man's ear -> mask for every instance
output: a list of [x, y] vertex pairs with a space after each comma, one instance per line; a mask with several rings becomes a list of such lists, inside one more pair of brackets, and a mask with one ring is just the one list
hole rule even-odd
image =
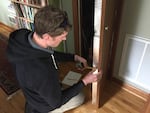
[[52, 38], [48, 33], [43, 34], [42, 36], [44, 40], [48, 40]]

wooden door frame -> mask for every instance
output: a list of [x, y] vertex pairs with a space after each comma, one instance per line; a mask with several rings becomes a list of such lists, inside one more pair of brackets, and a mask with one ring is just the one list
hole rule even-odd
[[[75, 52], [76, 54], [80, 54], [80, 43], [79, 39], [80, 41], [79, 36], [80, 38], [79, 33], [79, 22], [78, 18], [79, 20], [78, 7], [78, 0], [72, 0], [73, 15], [73, 19], [74, 35], [75, 39], [74, 37]], [[102, 53], [104, 48], [103, 44], [104, 36], [105, 18], [106, 15], [105, 15], [106, 4], [107, 0], [102, 0], [102, 5], [101, 20], [101, 24], [100, 29], [101, 27], [100, 31], [101, 29], [100, 34], [100, 42], [99, 57], [99, 64], [102, 64], [102, 60], [103, 55]], [[99, 83], [101, 82], [95, 82], [97, 83], [93, 83], [92, 86], [92, 103], [98, 107], [100, 107], [100, 98], [102, 94], [103, 86], [104, 88], [104, 84], [103, 82]], [[101, 81], [107, 81], [105, 79], [107, 78], [105, 77], [103, 77]], [[99, 65], [98, 64], [98, 69], [99, 69], [103, 66]], [[106, 65], [107, 61], [105, 64], [103, 64], [106, 68]], [[109, 58], [108, 59], [109, 61]]]
[[[99, 52], [99, 63], [97, 63], [101, 65], [98, 65], [98, 69], [101, 69], [102, 67], [102, 59], [103, 55], [102, 57], [103, 53], [102, 55], [103, 49], [103, 45], [104, 35], [104, 31], [105, 23], [104, 25], [105, 18], [104, 20], [105, 16], [105, 10], [104, 10], [106, 7], [106, 0], [102, 0], [102, 7], [101, 16], [101, 20], [100, 24], [101, 23], [100, 29], [100, 33], [99, 37], [100, 35], [99, 39], [100, 38], [99, 42], [100, 40], [99, 45], [100, 43], [99, 49], [100, 47]], [[104, 84], [103, 82], [102, 84], [102, 79], [104, 79], [104, 77], [101, 77], [103, 78], [99, 81], [95, 83], [92, 83], [92, 102], [96, 107], [100, 107], [101, 106], [100, 102], [101, 103], [100, 97], [101, 97]]]
[[[80, 41], [79, 36], [80, 38], [79, 33], [79, 22], [78, 18], [79, 20], [78, 7], [78, 0], [72, 0], [73, 12], [73, 18], [74, 26], [73, 24], [74, 30], [74, 35], [75, 39], [74, 37], [75, 52], [76, 54], [80, 54]], [[100, 38], [100, 42], [99, 59], [99, 64], [102, 64], [102, 56], [102, 51], [104, 47], [103, 44], [104, 35], [104, 31], [105, 23], [104, 25], [105, 20], [105, 16], [106, 2], [108, 0], [102, 0], [102, 9], [103, 9], [101, 13], [102, 14], [101, 17], [101, 24], [100, 29], [101, 27], [100, 36], [101, 36]], [[113, 45], [111, 49], [111, 51], [112, 51], [110, 56], [109, 56], [107, 60], [108, 60], [108, 63], [109, 61], [111, 65], [110, 65], [109, 69], [111, 73], [107, 73], [110, 75], [109, 78], [111, 78], [112, 77], [112, 74], [114, 62], [115, 57], [116, 47], [118, 39], [118, 38], [115, 38], [113, 41]], [[101, 86], [100, 87], [100, 83], [95, 83], [97, 84], [93, 84], [93, 94], [92, 98], [95, 98], [92, 100], [98, 100], [93, 103], [97, 105], [98, 106], [100, 106], [99, 97], [100, 99], [99, 95], [100, 96], [103, 85]], [[116, 32], [120, 29], [117, 29], [120, 23], [119, 21], [116, 28], [115, 37], [116, 37], [118, 32]], [[120, 10], [122, 6], [121, 2], [120, 1], [121, 6], [120, 4]], [[118, 14], [121, 14], [121, 9], [119, 13], [118, 11]], [[99, 70], [101, 67], [101, 65], [99, 65]], [[119, 20], [121, 16], [122, 15], [119, 15]], [[103, 64], [104, 65], [106, 66], [106, 64]]]
[[73, 22], [74, 36], [74, 43], [75, 53], [79, 55], [80, 55], [80, 41], [79, 36], [80, 38], [79, 33], [79, 15], [78, 11], [79, 13], [78, 8], [78, 0], [72, 0], [72, 4], [73, 14]]
[[[75, 39], [74, 37], [75, 52], [76, 54], [80, 54], [80, 44], [79, 39], [80, 41], [79, 36], [80, 38], [79, 33], [79, 22], [78, 18], [79, 20], [78, 7], [78, 0], [72, 0], [73, 16], [73, 21], [74, 35]], [[96, 104], [96, 107], [100, 107], [100, 98], [103, 87], [101, 86], [103, 86], [102, 83], [100, 87], [100, 82], [95, 82], [97, 83], [93, 83], [92, 86], [92, 101], [95, 106]], [[101, 19], [101, 32], [100, 30], [101, 35], [99, 36], [101, 36], [100, 41], [99, 58], [99, 64], [102, 64], [102, 56], [103, 44], [103, 40], [104, 36], [103, 38], [104, 26], [105, 26], [104, 23], [105, 20], [103, 19]], [[106, 7], [105, 8], [106, 4], [106, 0], [102, 0], [102, 9], [105, 9]], [[102, 10], [102, 14], [101, 17], [103, 18], [105, 15], [105, 10]], [[98, 65], [98, 69], [102, 68], [101, 67], [101, 65]]]

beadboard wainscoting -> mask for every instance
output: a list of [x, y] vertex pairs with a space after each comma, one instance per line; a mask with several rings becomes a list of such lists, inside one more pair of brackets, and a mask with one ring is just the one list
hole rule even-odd
[[138, 88], [146, 92], [150, 93], [150, 59], [150, 40], [148, 39], [130, 34], [126, 34], [123, 50], [121, 60], [120, 66], [119, 73], [116, 77]]

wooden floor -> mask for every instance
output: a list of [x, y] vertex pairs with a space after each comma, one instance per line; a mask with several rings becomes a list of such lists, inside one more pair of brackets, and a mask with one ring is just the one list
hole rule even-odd
[[[117, 84], [113, 82], [111, 84], [109, 81], [109, 83], [105, 88], [103, 97], [101, 101], [103, 104], [104, 105], [100, 108], [97, 108], [91, 104], [91, 99], [90, 92], [89, 88], [85, 89], [86, 93], [87, 92], [89, 93], [85, 95], [88, 95], [86, 100], [84, 104], [77, 108], [70, 111], [64, 112], [67, 113], [142, 113], [140, 112], [143, 108], [145, 103], [145, 100], [139, 97], [134, 95], [118, 86]], [[24, 106], [25, 100], [21, 90], [20, 90], [16, 93], [15, 94], [10, 96], [6, 95], [4, 91], [0, 88], [0, 113], [24, 113]], [[8, 37], [11, 31], [13, 31], [12, 29], [8, 29], [10, 28], [3, 26], [0, 22], [0, 33]]]
[[0, 34], [6, 36], [4, 37], [9, 37], [9, 34], [13, 31], [15, 30], [7, 26], [0, 22]]
[[[67, 113], [141, 113], [139, 112], [143, 109], [145, 102], [146, 101], [134, 95], [119, 87], [115, 83], [111, 83], [108, 87], [105, 88], [104, 95], [102, 100], [103, 106], [100, 108], [99, 109], [92, 105], [91, 103], [91, 99], [88, 100], [82, 105], [81, 106], [70, 111], [64, 112]], [[18, 91], [18, 92], [11, 96], [7, 96], [1, 88], [0, 89], [0, 113], [24, 113], [24, 106], [25, 100], [21, 90]]]

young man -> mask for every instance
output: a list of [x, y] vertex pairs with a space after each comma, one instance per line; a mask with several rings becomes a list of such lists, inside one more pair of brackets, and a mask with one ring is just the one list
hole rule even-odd
[[20, 29], [15, 31], [11, 33], [8, 43], [7, 53], [9, 61], [13, 64], [16, 73], [17, 79], [23, 92], [26, 99], [25, 113], [61, 113], [67, 110], [78, 106], [83, 103], [83, 95], [80, 93], [85, 85], [89, 84], [98, 80], [98, 78], [101, 74], [100, 72], [95, 75], [91, 72], [83, 77], [83, 79], [69, 88], [62, 90], [59, 82], [59, 78], [57, 62], [62, 61], [78, 61], [84, 64], [84, 66], [87, 66], [87, 61], [83, 58], [77, 55], [65, 53], [57, 52], [52, 49], [56, 47], [64, 40], [66, 40], [68, 32], [71, 26], [68, 21], [67, 14], [63, 11], [59, 9], [50, 6], [46, 6], [38, 11], [35, 15], [34, 20], [34, 28], [35, 26], [34, 32], [26, 29]]

